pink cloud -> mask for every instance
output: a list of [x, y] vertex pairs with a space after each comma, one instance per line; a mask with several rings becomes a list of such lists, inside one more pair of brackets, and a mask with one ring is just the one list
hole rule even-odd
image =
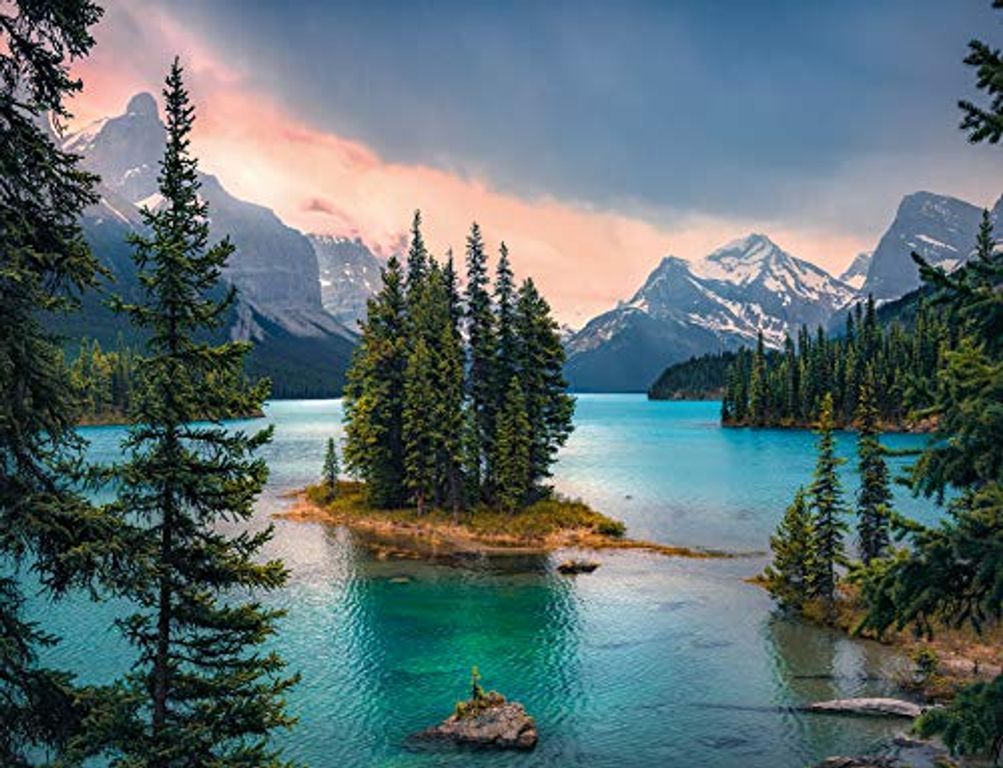
[[785, 249], [829, 268], [840, 267], [869, 244], [839, 233], [793, 229], [768, 221], [745, 221], [697, 215], [643, 215], [595, 208], [585, 204], [547, 196], [527, 199], [498, 191], [487, 178], [463, 176], [425, 165], [393, 163], [364, 145], [300, 121], [255, 87], [252, 79], [217, 60], [209, 46], [162, 11], [146, 7], [138, 0], [127, 0], [110, 8], [96, 35], [98, 44], [93, 55], [76, 68], [86, 87], [73, 105], [79, 122], [120, 112], [130, 96], [141, 89], [157, 92], [175, 51], [180, 52], [197, 112], [194, 146], [204, 169], [218, 175], [232, 194], [273, 208], [289, 225], [312, 232], [358, 236], [383, 255], [398, 248], [415, 207], [424, 210], [428, 243], [440, 255], [451, 246], [459, 258], [470, 222], [478, 220], [493, 251], [503, 238], [510, 247], [514, 267], [521, 276], [532, 275], [550, 299], [561, 319], [577, 324], [631, 294], [665, 253], [693, 259], [734, 237], [752, 230], [766, 231]]

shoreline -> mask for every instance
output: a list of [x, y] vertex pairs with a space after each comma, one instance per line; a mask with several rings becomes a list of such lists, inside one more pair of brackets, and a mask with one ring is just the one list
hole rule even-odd
[[[562, 526], [537, 534], [522, 535], [486, 529], [475, 530], [469, 522], [455, 521], [447, 513], [433, 512], [419, 518], [410, 510], [381, 510], [365, 507], [361, 502], [360, 490], [345, 483], [347, 497], [339, 496], [334, 504], [324, 504], [317, 497], [317, 485], [284, 494], [295, 501], [288, 509], [273, 513], [274, 518], [298, 522], [311, 522], [344, 526], [363, 537], [378, 557], [391, 555], [422, 559], [453, 555], [464, 556], [522, 556], [545, 555], [561, 550], [571, 549], [597, 551], [633, 550], [673, 557], [697, 559], [726, 559], [747, 556], [751, 553], [735, 553], [663, 544], [600, 532], [595, 524]], [[558, 500], [556, 504], [586, 508], [577, 502]], [[531, 507], [511, 517], [530, 516], [534, 514]], [[611, 523], [617, 523], [589, 509], [591, 514]]]

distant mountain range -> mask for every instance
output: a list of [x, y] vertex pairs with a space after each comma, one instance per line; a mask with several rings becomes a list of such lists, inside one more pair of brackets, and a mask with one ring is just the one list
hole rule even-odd
[[[764, 234], [753, 234], [725, 245], [696, 263], [670, 256], [663, 259], [631, 299], [596, 317], [568, 338], [566, 374], [571, 386], [578, 391], [645, 391], [667, 365], [709, 353], [731, 350], [754, 342], [760, 329], [768, 346], [780, 347], [786, 334], [801, 325], [829, 327], [850, 305], [872, 293], [881, 303], [897, 299], [919, 287], [918, 271], [910, 255], [915, 250], [932, 264], [951, 270], [971, 255], [982, 210], [962, 200], [920, 191], [904, 197], [892, 223], [872, 254], [860, 253], [839, 278], [782, 250]], [[1003, 216], [1003, 197], [992, 212], [998, 222]]]
[[319, 266], [321, 299], [324, 307], [341, 323], [353, 331], [358, 329], [360, 323], [366, 316], [368, 299], [380, 288], [382, 263], [360, 239], [321, 235], [308, 235]]
[[[272, 210], [239, 199], [229, 193], [217, 177], [201, 173], [201, 193], [208, 204], [212, 236], [218, 239], [228, 234], [237, 249], [224, 271], [224, 278], [238, 289], [238, 301], [224, 336], [255, 342], [248, 368], [255, 375], [270, 375], [276, 396], [328, 396], [339, 392], [355, 341], [359, 289], [349, 276], [338, 281], [344, 294], [325, 292], [318, 263], [318, 242], [284, 224]], [[86, 211], [81, 222], [90, 246], [116, 279], [106, 290], [136, 298], [139, 288], [126, 237], [143, 226], [139, 211], [144, 205], [154, 210], [162, 201], [156, 187], [165, 134], [154, 98], [144, 92], [131, 98], [123, 115], [102, 119], [63, 139], [64, 148], [83, 156], [83, 166], [101, 176], [99, 203]], [[87, 296], [80, 317], [57, 320], [61, 332], [73, 341], [84, 335], [96, 338], [104, 345], [112, 344], [119, 333], [133, 334], [124, 319], [113, 315], [104, 305], [101, 295]], [[370, 259], [359, 279], [366, 294], [372, 289], [375, 258], [366, 251]], [[345, 253], [345, 264], [357, 265], [364, 260], [360, 242]], [[344, 274], [344, 267], [325, 249], [324, 268], [329, 273]]]

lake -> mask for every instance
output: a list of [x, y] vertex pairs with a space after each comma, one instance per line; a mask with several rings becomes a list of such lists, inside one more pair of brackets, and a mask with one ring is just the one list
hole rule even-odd
[[[814, 462], [814, 435], [801, 431], [721, 429], [716, 402], [649, 402], [641, 395], [583, 395], [578, 398], [576, 428], [555, 469], [554, 487], [628, 523], [628, 535], [667, 543], [730, 549], [747, 555], [731, 560], [699, 561], [636, 553], [600, 553], [602, 567], [592, 575], [570, 578], [556, 575], [550, 558], [474, 564], [468, 568], [373, 560], [344, 531], [317, 524], [276, 521], [276, 534], [267, 554], [283, 558], [291, 572], [288, 586], [267, 601], [288, 611], [274, 644], [303, 679], [289, 698], [300, 720], [295, 730], [279, 736], [287, 756], [318, 768], [349, 766], [686, 766], [797, 767], [830, 754], [873, 751], [902, 728], [901, 722], [800, 714], [792, 708], [815, 699], [894, 692], [890, 679], [908, 665], [885, 647], [774, 617], [765, 592], [742, 581], [762, 569], [771, 532], [798, 485], [808, 483]], [[442, 719], [467, 692], [472, 665], [478, 665], [486, 685], [524, 703], [539, 725], [541, 743], [531, 754], [472, 752], [415, 745], [407, 736]], [[282, 494], [318, 478], [327, 437], [341, 435], [340, 401], [275, 401], [265, 411], [276, 432], [266, 452], [272, 475], [253, 524], [259, 527], [290, 502]], [[132, 654], [109, 625], [125, 608], [113, 602], [96, 606], [81, 597], [52, 605], [35, 598], [30, 610], [65, 638], [49, 657], [76, 670], [85, 682], [104, 682], [122, 671]], [[97, 462], [116, 458], [122, 427], [83, 428]], [[899, 490], [897, 508], [925, 521], [936, 520], [938, 509]], [[924, 438], [897, 434], [884, 441], [894, 448], [919, 447]], [[839, 435], [840, 453], [852, 458], [854, 437]], [[853, 490], [851, 467], [845, 467], [847, 493]]]

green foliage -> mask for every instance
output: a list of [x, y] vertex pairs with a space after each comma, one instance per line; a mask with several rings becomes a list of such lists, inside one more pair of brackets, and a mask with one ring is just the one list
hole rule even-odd
[[[948, 507], [948, 516], [932, 529], [909, 521], [899, 521], [900, 534], [909, 539], [910, 548], [873, 563], [862, 578], [867, 613], [862, 625], [880, 633], [892, 625], [901, 628], [912, 624], [929, 636], [940, 623], [955, 627], [969, 625], [977, 632], [1003, 617], [1003, 440], [1003, 281], [1003, 256], [996, 250], [990, 216], [985, 212], [976, 243], [976, 255], [952, 274], [931, 267], [913, 253], [933, 302], [943, 308], [961, 340], [943, 354], [930, 412], [937, 416], [937, 428], [932, 440], [911, 470], [910, 481], [915, 492], [943, 500], [949, 489], [955, 494]], [[940, 734], [955, 753], [986, 753], [997, 762], [1003, 745], [1003, 675], [963, 687], [949, 706], [928, 712], [918, 723], [921, 734]], [[999, 55], [980, 42], [973, 42], [967, 63], [979, 68], [978, 86], [993, 95], [991, 112], [962, 101], [965, 117], [962, 127], [970, 132], [971, 141], [998, 142], [1000, 131]]]
[[843, 534], [846, 529], [844, 518], [846, 511], [842, 498], [842, 490], [837, 468], [846, 461], [835, 456], [835, 447], [832, 397], [827, 394], [823, 399], [817, 430], [817, 465], [807, 493], [813, 516], [813, 556], [811, 582], [813, 595], [831, 605], [835, 600], [838, 577], [836, 567], [846, 564]]
[[88, 697], [74, 689], [70, 675], [41, 666], [39, 653], [57, 639], [23, 618], [23, 600], [18, 583], [18, 571], [30, 565], [50, 597], [59, 597], [71, 585], [94, 586], [107, 579], [115, 559], [107, 544], [115, 523], [80, 497], [82, 442], [73, 430], [81, 409], [56, 338], [45, 329], [45, 319], [77, 306], [81, 293], [96, 284], [101, 271], [84, 241], [77, 219], [84, 208], [96, 201], [93, 176], [80, 170], [77, 157], [59, 150], [46, 126], [50, 117], [57, 125], [69, 117], [63, 100], [81, 90], [81, 83], [69, 75], [71, 61], [87, 56], [94, 42], [90, 32], [101, 16], [101, 8], [88, 0], [17, 1], [0, 4], [0, 764], [13, 767], [35, 764], [45, 756], [60, 757], [90, 705]]
[[485, 710], [505, 704], [506, 700], [504, 696], [495, 691], [485, 691], [481, 684], [481, 676], [478, 669], [475, 665], [471, 672], [471, 694], [469, 700], [457, 702], [454, 713], [457, 719], [468, 719], [475, 718]]
[[116, 348], [113, 352], [104, 352], [97, 340], [92, 341], [85, 337], [81, 340], [78, 354], [70, 367], [71, 380], [77, 392], [81, 406], [81, 418], [83, 422], [124, 419], [130, 408], [136, 371], [136, 354], [134, 350], [126, 346], [120, 334]]
[[255, 454], [272, 437], [270, 428], [253, 434], [225, 429], [219, 421], [229, 413], [258, 409], [267, 394], [267, 381], [247, 387], [241, 371], [249, 345], [238, 341], [215, 346], [198, 340], [207, 329], [219, 327], [235, 296], [232, 291], [216, 299], [222, 269], [234, 249], [227, 238], [209, 247], [209, 211], [200, 196], [197, 163], [188, 151], [193, 112], [176, 59], [166, 80], [167, 141], [158, 182], [165, 206], [143, 213], [149, 234], [132, 238], [144, 293], [142, 302], [120, 306], [135, 325], [148, 331], [132, 405], [133, 426], [123, 444], [127, 462], [116, 468], [118, 497], [111, 507], [127, 525], [120, 538], [132, 557], [130, 572], [118, 589], [137, 609], [117, 625], [138, 651], [130, 674], [119, 684], [120, 703], [89, 716], [84, 743], [95, 744], [120, 764], [168, 768], [184, 766], [283, 766], [267, 738], [270, 730], [292, 724], [282, 700], [295, 678], [282, 677], [283, 662], [277, 654], [261, 650], [281, 614], [242, 596], [248, 591], [278, 589], [287, 575], [280, 561], [259, 561], [261, 548], [271, 537], [272, 529], [229, 535], [219, 524], [247, 522], [267, 477], [267, 464]]
[[389, 261], [382, 289], [372, 301], [346, 389], [346, 464], [366, 485], [372, 506], [398, 509], [412, 502], [423, 515], [431, 507], [449, 506], [455, 518], [466, 505], [499, 504], [509, 511], [548, 495], [544, 483], [557, 452], [570, 433], [574, 402], [567, 394], [563, 377], [564, 351], [549, 306], [529, 279], [516, 291], [506, 248], [502, 246], [493, 301], [488, 285], [486, 261], [480, 230], [474, 224], [467, 245], [468, 278], [465, 308], [461, 305], [451, 256], [443, 267], [428, 253], [421, 238], [419, 214], [413, 224], [406, 286], [396, 260]]
[[367, 317], [362, 326], [362, 335], [347, 376], [344, 400], [346, 430], [345, 461], [349, 470], [364, 481], [372, 503], [377, 506], [396, 507], [403, 505], [406, 495], [404, 483], [404, 443], [403, 434], [404, 376], [407, 363], [405, 298], [401, 268], [395, 256], [391, 256], [382, 274], [383, 284], [381, 290], [369, 301]]
[[336, 442], [334, 438], [328, 438], [323, 467], [323, 482], [332, 498], [336, 496], [338, 491], [338, 481], [340, 473], [340, 467]]
[[892, 496], [889, 484], [889, 475], [882, 447], [878, 439], [877, 422], [878, 415], [874, 400], [872, 377], [869, 371], [861, 385], [857, 417], [859, 428], [857, 448], [859, 462], [860, 488], [858, 495], [857, 516], [858, 548], [861, 559], [866, 564], [883, 555], [890, 543], [890, 507]]
[[717, 398], [723, 394], [728, 370], [735, 360], [735, 352], [726, 352], [719, 354], [707, 354], [668, 366], [659, 376], [648, 390], [648, 398], [654, 400], [676, 400]]
[[770, 594], [783, 608], [800, 611], [813, 595], [812, 579], [815, 572], [815, 526], [803, 489], [799, 489], [770, 541], [773, 560], [764, 573], [765, 585]]
[[497, 492], [499, 505], [502, 509], [511, 512], [523, 505], [530, 471], [530, 443], [529, 434], [530, 426], [526, 411], [526, 406], [521, 386], [514, 375], [510, 382], [503, 406], [497, 420], [497, 433], [494, 444], [497, 455], [494, 463], [498, 488]]
[[912, 655], [912, 659], [915, 665], [915, 676], [917, 681], [920, 685], [924, 685], [931, 681], [939, 672], [940, 668], [940, 661], [938, 655], [930, 648], [926, 646], [920, 646]]
[[840, 337], [827, 338], [820, 326], [813, 337], [805, 326], [800, 329], [796, 342], [787, 336], [782, 352], [764, 350], [761, 336], [754, 351], [744, 350], [717, 356], [716, 365], [722, 365], [727, 355], [731, 360], [723, 377], [722, 422], [729, 425], [808, 426], [818, 419], [824, 395], [832, 395], [834, 424], [839, 427], [855, 426], [862, 385], [867, 376], [871, 382], [876, 424], [883, 423], [897, 426], [926, 415], [935, 398], [938, 372], [945, 354], [958, 342], [947, 317], [935, 307], [921, 306], [909, 331], [895, 322], [882, 329], [872, 299], [848, 312], [846, 332]]
[[470, 406], [472, 431], [467, 470], [470, 474], [474, 491], [490, 500], [495, 481], [491, 464], [495, 431], [495, 419], [499, 405], [495, 371], [497, 347], [496, 322], [489, 291], [485, 249], [480, 229], [475, 221], [467, 238], [466, 249], [467, 274], [465, 320], [468, 341], [466, 391]]
[[997, 765], [1003, 753], [1003, 674], [990, 681], [972, 683], [960, 690], [955, 699], [945, 707], [929, 709], [918, 721], [917, 730], [921, 736], [930, 737], [939, 734], [953, 754], [985, 754]]

